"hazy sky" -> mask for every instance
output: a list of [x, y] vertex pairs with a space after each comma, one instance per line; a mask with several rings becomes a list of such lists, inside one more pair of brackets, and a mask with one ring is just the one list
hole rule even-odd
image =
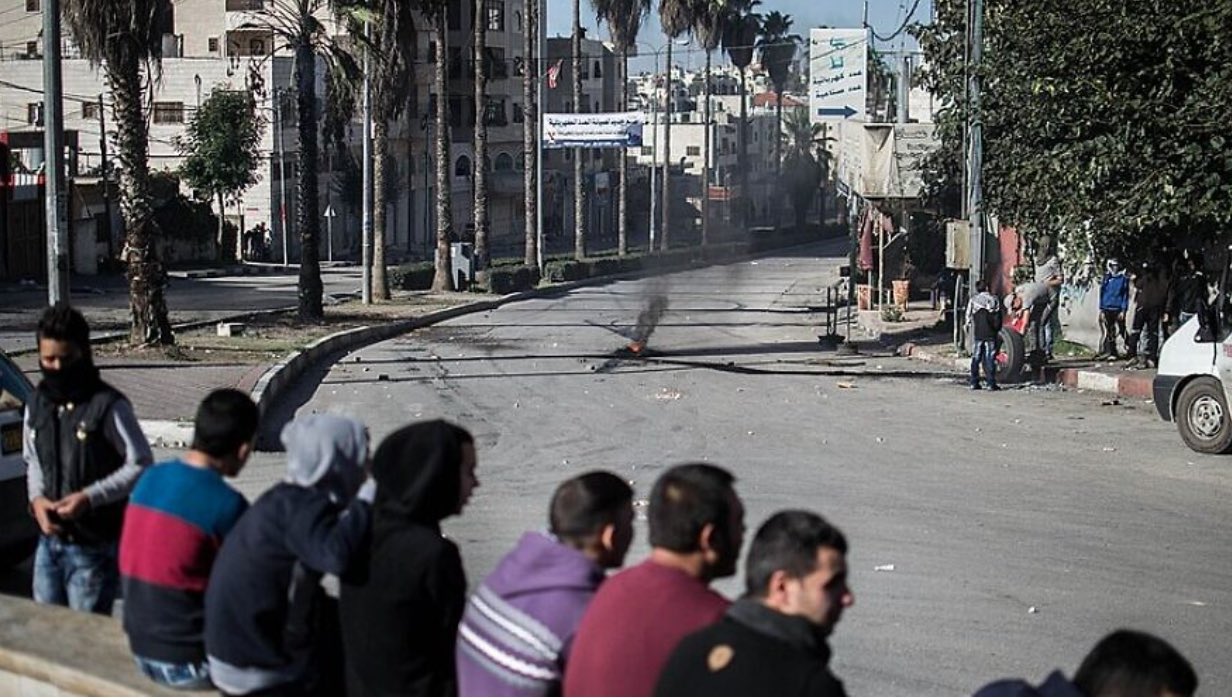
[[[860, 27], [863, 17], [865, 4], [863, 0], [763, 0], [759, 12], [765, 13], [776, 10], [791, 15], [794, 20], [794, 31], [808, 40], [808, 28], [824, 25], [839, 27]], [[880, 35], [888, 35], [901, 25], [914, 0], [867, 0], [869, 22]], [[550, 36], [569, 35], [572, 23], [572, 0], [548, 0], [548, 32]], [[652, 47], [662, 46], [663, 38], [657, 15], [658, 0], [652, 0], [653, 13], [639, 35], [638, 41]], [[588, 29], [588, 35], [607, 38], [607, 28], [596, 29], [596, 20], [589, 0], [581, 0], [583, 23]], [[928, 22], [932, 9], [932, 0], [920, 0], [912, 21]], [[887, 50], [898, 50], [900, 41], [896, 39], [888, 45], [878, 41], [876, 47]], [[700, 55], [686, 53], [685, 61], [698, 66], [704, 58]], [[907, 37], [904, 47], [909, 50], [915, 47], [914, 41]], [[649, 66], [635, 64], [630, 72], [648, 69]], [[644, 47], [642, 53], [650, 53]]]

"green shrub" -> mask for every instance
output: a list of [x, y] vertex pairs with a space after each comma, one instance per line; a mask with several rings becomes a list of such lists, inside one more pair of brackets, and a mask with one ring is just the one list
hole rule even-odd
[[387, 272], [390, 289], [411, 290], [426, 290], [431, 288], [435, 273], [435, 268], [433, 262], [419, 262], [391, 267]]
[[538, 272], [534, 267], [504, 265], [498, 268], [490, 269], [488, 276], [488, 291], [500, 295], [529, 290], [535, 287], [539, 279]]

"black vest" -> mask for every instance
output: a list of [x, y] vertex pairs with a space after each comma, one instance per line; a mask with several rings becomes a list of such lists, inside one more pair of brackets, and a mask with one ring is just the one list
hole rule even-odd
[[[85, 403], [60, 406], [53, 403], [40, 391], [36, 390], [29, 404], [30, 423], [34, 431], [35, 448], [42, 470], [45, 496], [54, 501], [78, 491], [112, 474], [123, 465], [125, 457], [107, 441], [104, 431], [112, 406], [124, 397], [111, 386], [102, 383], [100, 389]], [[89, 509], [81, 518], [61, 523], [62, 537], [71, 542], [82, 544], [100, 544], [118, 541], [127, 500]]]

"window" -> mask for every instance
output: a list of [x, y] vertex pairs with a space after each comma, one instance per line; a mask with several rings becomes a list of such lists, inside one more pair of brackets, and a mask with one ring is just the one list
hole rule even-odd
[[644, 156], [653, 156], [653, 147], [647, 146], [642, 146], [641, 149], [640, 154]]
[[487, 18], [487, 27], [488, 31], [505, 32], [505, 10], [503, 1], [499, 0], [486, 0], [485, 7]]
[[225, 5], [226, 11], [259, 11], [264, 9], [264, 0], [226, 0]]
[[42, 103], [27, 103], [27, 123], [31, 125], [41, 126], [43, 122], [42, 107]]
[[471, 160], [466, 156], [461, 156], [456, 161], [454, 171], [455, 177], [471, 177]]
[[456, 31], [461, 29], [462, 20], [461, 19], [461, 10], [463, 2], [456, 1], [448, 2], [447, 11], [447, 25], [448, 29]]
[[526, 157], [524, 153], [519, 153], [516, 159], [516, 167], [518, 171], [525, 171], [527, 161]]
[[436, 42], [432, 41], [427, 45], [427, 51], [426, 62], [430, 64], [435, 64], [436, 60]]
[[35, 58], [39, 57], [38, 40], [26, 42], [26, 56], [29, 58]]
[[249, 45], [250, 55], [258, 56], [265, 55], [265, 43], [263, 39], [256, 38], [249, 41]]
[[492, 126], [504, 126], [508, 124], [505, 106], [505, 101], [501, 99], [488, 100], [485, 109], [485, 124]]
[[602, 71], [601, 62], [596, 60], [594, 63], [593, 71], [592, 75], [596, 78], [602, 78]]
[[97, 102], [82, 102], [81, 118], [87, 120], [97, 120], [99, 117], [99, 106]]
[[158, 124], [184, 123], [184, 104], [181, 102], [155, 102], [153, 106], [153, 123]]
[[565, 105], [564, 112], [567, 113], [572, 113], [572, 102], [568, 100], [565, 101]]
[[507, 153], [499, 153], [495, 161], [494, 169], [498, 172], [505, 172], [512, 171], [514, 167], [514, 161], [511, 155]]
[[564, 160], [567, 162], [572, 161], [572, 149], [564, 149]]
[[513, 60], [513, 76], [521, 77], [525, 75], [525, 60], [523, 56], [516, 56]]
[[207, 49], [209, 53], [218, 53], [219, 49], [219, 37], [209, 37], [207, 40]]
[[525, 119], [524, 109], [520, 103], [514, 103], [512, 107], [513, 113], [513, 123], [519, 124], [524, 123]]
[[27, 12], [41, 12], [41, 0], [26, 0], [25, 6]]
[[522, 29], [522, 15], [520, 11], [515, 11], [514, 19], [515, 29], [519, 30]]
[[686, 151], [686, 156], [700, 156], [701, 152], [699, 146], [687, 146]]
[[594, 104], [594, 110], [592, 110], [596, 113], [600, 113], [602, 110], [600, 102], [596, 101]]
[[461, 96], [453, 95], [448, 100], [450, 125], [455, 128], [462, 127], [464, 102]]
[[488, 47], [486, 52], [488, 63], [488, 76], [493, 79], [506, 79], [509, 75], [509, 71], [504, 49], [495, 47]]

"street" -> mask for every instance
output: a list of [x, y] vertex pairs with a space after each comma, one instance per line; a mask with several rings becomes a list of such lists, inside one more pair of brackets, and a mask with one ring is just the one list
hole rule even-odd
[[[370, 347], [338, 362], [318, 384], [307, 382], [290, 399], [304, 410], [341, 412], [365, 420], [376, 440], [409, 421], [443, 416], [470, 428], [478, 441], [481, 486], [464, 515], [446, 523], [447, 534], [459, 541], [472, 585], [483, 577], [524, 530], [545, 527], [547, 500], [561, 478], [598, 467], [630, 478], [641, 501], [664, 466], [690, 460], [709, 460], [733, 470], [748, 511], [746, 543], [770, 512], [792, 506], [817, 510], [845, 530], [851, 545], [849, 561], [856, 600], [832, 638], [835, 670], [852, 694], [968, 694], [990, 679], [1015, 675], [1037, 682], [1055, 667], [1070, 673], [1099, 637], [1122, 626], [1164, 636], [1194, 663], [1206, 694], [1232, 691], [1230, 555], [1228, 502], [1232, 491], [1232, 460], [1191, 454], [1148, 404], [1103, 404], [1107, 397], [1039, 388], [971, 393], [959, 376], [882, 353], [840, 358], [817, 350], [821, 295], [842, 261], [834, 247], [824, 256], [802, 253], [571, 292], [467, 317]], [[650, 340], [647, 360], [614, 358], [650, 296], [666, 294], [670, 307]], [[280, 478], [277, 454], [260, 454], [240, 479], [251, 496]], [[741, 593], [741, 578], [717, 584], [731, 598]], [[630, 563], [647, 551], [642, 522]]]

